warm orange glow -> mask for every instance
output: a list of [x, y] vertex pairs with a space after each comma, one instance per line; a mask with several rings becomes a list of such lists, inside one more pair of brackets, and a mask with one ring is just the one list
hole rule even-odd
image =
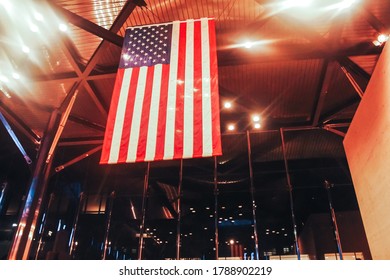
[[233, 124], [229, 124], [227, 127], [228, 130], [230, 131], [234, 131], [235, 129], [235, 125]]
[[255, 123], [254, 126], [255, 129], [260, 129], [261, 128], [261, 124], [259, 123]]

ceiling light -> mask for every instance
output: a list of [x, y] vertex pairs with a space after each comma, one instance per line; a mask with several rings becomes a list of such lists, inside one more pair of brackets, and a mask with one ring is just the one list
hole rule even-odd
[[15, 72], [12, 74], [12, 76], [14, 79], [19, 80], [20, 78], [20, 74]]
[[235, 242], [232, 238], [229, 242], [232, 246]]
[[27, 46], [23, 45], [22, 47], [22, 51], [25, 53], [29, 53], [30, 52], [30, 48]]
[[282, 4], [285, 8], [296, 7], [307, 7], [311, 5], [313, 1], [311, 0], [287, 0], [282, 3]]
[[227, 127], [228, 130], [230, 131], [234, 131], [235, 129], [235, 125], [233, 124], [229, 124]]
[[382, 34], [384, 33], [380, 34], [379, 34], [377, 38], [377, 41], [382, 44], [388, 41], [389, 37], [389, 35], [387, 34]]
[[254, 44], [253, 42], [247, 41], [249, 42], [246, 42], [242, 45], [246, 48], [252, 48]]
[[66, 24], [62, 23], [60, 23], [59, 26], [59, 30], [63, 32], [67, 32], [68, 28], [68, 26]]
[[225, 103], [224, 101], [224, 108], [228, 109], [232, 108], [232, 103], [230, 101], [226, 101]]
[[1, 75], [0, 77], [0, 81], [4, 83], [8, 83], [9, 81], [8, 77], [4, 76]]
[[38, 26], [34, 24], [30, 24], [30, 30], [35, 33], [39, 32], [39, 30]]
[[42, 15], [43, 14], [41, 14], [37, 12], [34, 13], [34, 18], [38, 21], [42, 22], [44, 19]]
[[344, 0], [340, 2], [338, 6], [340, 9], [344, 9], [348, 8], [354, 4], [354, 3], [358, 1], [356, 0]]
[[255, 123], [254, 126], [255, 129], [260, 129], [261, 128], [261, 124], [259, 123]]
[[259, 115], [256, 114], [252, 116], [253, 123], [254, 122], [259, 122], [260, 120], [261, 119]]

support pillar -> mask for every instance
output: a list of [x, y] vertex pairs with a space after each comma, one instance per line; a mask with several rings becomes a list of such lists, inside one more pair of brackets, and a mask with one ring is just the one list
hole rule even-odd
[[179, 180], [178, 189], [177, 208], [177, 225], [176, 248], [176, 259], [179, 260], [180, 260], [181, 237], [181, 199], [183, 172], [183, 159], [181, 159], [180, 162]]
[[256, 260], [259, 260], [259, 248], [258, 233], [257, 228], [256, 209], [255, 192], [254, 188], [253, 171], [251, 153], [251, 149], [250, 134], [248, 130], [247, 131], [247, 138], [248, 154], [250, 182], [250, 191], [252, 203], [252, 207], [253, 225], [254, 236], [255, 242], [255, 246]]
[[145, 225], [146, 207], [147, 199], [146, 199], [148, 191], [149, 183], [150, 166], [150, 162], [148, 162], [147, 165], [145, 174], [144, 185], [142, 203], [142, 208], [141, 212], [142, 212], [139, 237], [139, 245], [138, 256], [138, 260], [142, 260], [143, 250], [143, 238]]
[[104, 246], [102, 254], [102, 260], [104, 260], [106, 259], [106, 255], [109, 244], [109, 234], [111, 222], [113, 206], [115, 196], [115, 192], [114, 191], [110, 194], [105, 210], [106, 218], [105, 229], [104, 242]]

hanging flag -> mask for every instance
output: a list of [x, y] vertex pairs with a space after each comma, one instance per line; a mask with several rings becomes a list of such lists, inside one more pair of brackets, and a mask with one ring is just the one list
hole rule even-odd
[[101, 163], [119, 163], [216, 156], [222, 154], [220, 134], [218, 83], [215, 28], [214, 19], [204, 19], [128, 28], [125, 34], [124, 42], [111, 103], [102, 150]]

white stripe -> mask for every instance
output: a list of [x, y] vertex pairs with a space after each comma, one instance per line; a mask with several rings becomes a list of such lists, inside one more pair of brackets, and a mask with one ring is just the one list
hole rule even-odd
[[210, 57], [209, 38], [209, 34], [208, 19], [201, 19], [202, 57], [202, 74], [203, 78], [202, 83], [202, 117], [203, 137], [202, 141], [203, 151], [203, 157], [210, 156], [213, 154], [212, 147], [212, 130], [211, 97], [211, 90], [210, 83], [211, 79], [210, 74]]
[[168, 89], [167, 104], [166, 127], [165, 137], [164, 152], [164, 159], [172, 159], [174, 155], [174, 145], [175, 127], [176, 93], [177, 82], [178, 60], [179, 39], [180, 23], [175, 21], [172, 26], [172, 37], [170, 59], [170, 65], [169, 80]]
[[194, 118], [194, 53], [194, 46], [193, 42], [194, 38], [194, 20], [187, 21], [186, 47], [185, 72], [184, 106], [184, 112], [183, 135], [183, 158], [189, 158], [193, 157]]
[[146, 161], [154, 160], [155, 156], [156, 148], [157, 128], [159, 111], [161, 84], [162, 68], [162, 64], [158, 64], [154, 66], [154, 74], [152, 92], [151, 101], [151, 105], [149, 117], [148, 129], [147, 140], [146, 145], [145, 160]]
[[108, 163], [117, 163], [119, 156], [120, 145], [121, 141], [124, 121], [128, 96], [128, 91], [132, 73], [132, 68], [125, 70], [123, 76], [119, 99], [118, 101], [118, 105], [116, 113], [114, 126], [112, 139], [109, 156]]
[[143, 107], [143, 102], [145, 94], [146, 79], [147, 75], [147, 71], [148, 67], [144, 66], [145, 67], [140, 67], [136, 93], [134, 107], [133, 115], [130, 134], [129, 144], [127, 158], [126, 162], [134, 162], [136, 159], [138, 145], [140, 128], [142, 111]]

